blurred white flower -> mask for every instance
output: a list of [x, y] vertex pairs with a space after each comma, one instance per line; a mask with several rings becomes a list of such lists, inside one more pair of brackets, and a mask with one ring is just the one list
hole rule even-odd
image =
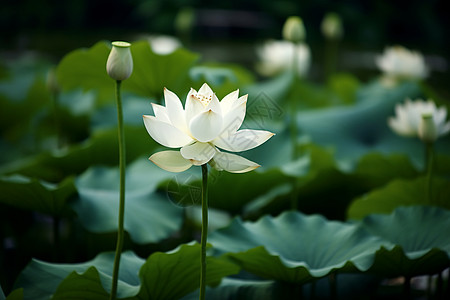
[[[418, 137], [427, 142], [433, 141], [439, 137], [447, 134], [450, 130], [450, 122], [446, 122], [447, 110], [444, 106], [437, 108], [434, 102], [430, 100], [424, 101], [420, 99], [413, 101], [407, 99], [404, 104], [397, 104], [395, 109], [396, 111], [396, 116], [388, 118], [388, 124], [394, 132], [403, 136]], [[434, 126], [429, 123], [432, 119]]]
[[421, 53], [415, 51], [411, 51], [401, 46], [395, 46], [391, 47], [387, 47], [382, 56], [378, 56], [376, 59], [376, 63], [379, 68], [384, 74], [384, 82], [394, 84], [399, 80], [406, 79], [423, 79], [428, 76], [428, 69]]
[[162, 55], [166, 55], [170, 54], [182, 46], [181, 42], [176, 38], [171, 36], [163, 35], [155, 35], [157, 36], [152, 36], [148, 37], [148, 40], [152, 49], [152, 51], [158, 54]]
[[[257, 66], [257, 70], [263, 75], [267, 76], [271, 76], [281, 72], [282, 71], [290, 69], [290, 71], [294, 67], [298, 75], [302, 77], [306, 75], [310, 66], [310, 48], [304, 43], [297, 44], [287, 41], [279, 41], [271, 40], [266, 42], [263, 46], [258, 49], [258, 54], [261, 61]], [[297, 65], [293, 66], [294, 58], [294, 53], [295, 51]]]
[[274, 135], [270, 131], [259, 130], [239, 129], [244, 119], [246, 110], [247, 95], [239, 97], [239, 90], [232, 92], [223, 98], [220, 102], [209, 86], [205, 82], [198, 92], [192, 88], [186, 98], [185, 110], [177, 95], [167, 89], [164, 89], [165, 106], [158, 105], [152, 103], [155, 116], [143, 115], [145, 127], [152, 138], [161, 145], [171, 148], [181, 148], [180, 151], [164, 151], [153, 154], [149, 159], [163, 169], [173, 172], [181, 172], [188, 169], [193, 165], [201, 165], [208, 163], [216, 169], [236, 173], [248, 172], [260, 166], [259, 165], [240, 156], [225, 152], [221, 152], [218, 148], [228, 151], [235, 152], [245, 151], [257, 147]]

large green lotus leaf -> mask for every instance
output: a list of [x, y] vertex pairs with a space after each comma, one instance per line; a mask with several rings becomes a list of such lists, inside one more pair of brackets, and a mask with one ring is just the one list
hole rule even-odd
[[366, 186], [368, 190], [377, 187], [381, 186], [397, 178], [414, 178], [418, 175], [418, 171], [414, 167], [409, 159], [406, 155], [394, 154], [386, 156], [375, 152], [366, 154], [359, 160], [353, 174], [358, 180], [358, 184], [360, 185]]
[[[103, 287], [110, 288], [111, 284], [114, 258], [115, 254], [112, 252], [98, 254], [93, 260], [87, 262], [74, 264], [53, 264], [34, 259], [26, 267], [19, 276], [15, 286], [24, 288], [24, 299], [37, 300], [47, 300], [54, 294], [59, 284], [74, 271], [80, 273], [84, 273], [92, 267], [95, 267]], [[140, 287], [139, 270], [145, 261], [137, 256], [132, 252], [122, 252], [119, 271], [118, 298], [129, 297], [137, 294]], [[92, 269], [88, 274], [89, 275], [93, 273]]]
[[64, 279], [58, 287], [55, 293], [51, 299], [53, 300], [62, 299], [60, 300], [71, 299], [91, 299], [106, 300], [110, 298], [110, 296], [105, 290], [102, 285], [99, 273], [95, 267], [89, 267], [89, 269], [81, 275], [74, 271], [67, 277]]
[[[255, 84], [243, 87], [243, 92], [249, 94], [249, 99], [259, 99], [268, 100], [272, 103], [279, 105], [282, 103], [285, 97], [288, 93], [291, 85], [294, 79], [291, 72], [285, 72], [271, 79], [260, 82], [256, 82]], [[250, 105], [250, 102], [247, 104]]]
[[[119, 283], [118, 298], [134, 299], [139, 300], [179, 299], [199, 288], [200, 268], [200, 244], [185, 244], [172, 251], [165, 253], [157, 252], [152, 254], [145, 262], [138, 258], [129, 265], [125, 265], [129, 261], [121, 262], [120, 270], [124, 276], [119, 276]], [[68, 265], [74, 270], [57, 288], [53, 285], [47, 288], [40, 299], [56, 289], [54, 299], [80, 299], [91, 300], [104, 299], [110, 290], [111, 284], [110, 272], [106, 272], [99, 268], [99, 264], [85, 263], [82, 267], [78, 265]], [[207, 285], [215, 286], [219, 284], [222, 278], [226, 276], [236, 274], [239, 270], [238, 266], [223, 259], [211, 257], [207, 257], [207, 274], [206, 281]], [[57, 265], [52, 265], [46, 270], [37, 270], [41, 272], [53, 268], [54, 272], [63, 273]], [[108, 262], [112, 269], [112, 261]], [[139, 269], [139, 278], [136, 277]], [[132, 254], [125, 252], [129, 256]]]
[[58, 184], [53, 184], [35, 179], [30, 178], [19, 175], [12, 175], [0, 177], [0, 202], [8, 205], [22, 209], [39, 212], [54, 216], [61, 216], [66, 215], [70, 212], [70, 208], [68, 205], [68, 200], [77, 193], [76, 191], [73, 178], [68, 178]]
[[[183, 49], [179, 49], [168, 55], [163, 55], [155, 54], [147, 41], [138, 41], [131, 44], [131, 50], [133, 58], [133, 72], [129, 79], [123, 82], [123, 89], [145, 97], [159, 97], [162, 93], [165, 86], [175, 92], [185, 91], [181, 88], [188, 78], [188, 70], [199, 57], [195, 54]], [[57, 73], [58, 80], [61, 86], [66, 90], [73, 89], [81, 87], [86, 90], [94, 89], [98, 91], [99, 95], [100, 103], [111, 102], [114, 98], [114, 81], [107, 75], [106, 68], [106, 63], [110, 50], [110, 46], [105, 42], [99, 42], [88, 49], [79, 49], [72, 52], [65, 56], [58, 66]]]
[[209, 63], [203, 65], [192, 67], [189, 72], [190, 77], [193, 82], [193, 87], [198, 90], [203, 83], [208, 83], [220, 100], [229, 93], [244, 86], [246, 86], [254, 82], [254, 76], [249, 71], [238, 65], [228, 64]]
[[450, 259], [450, 211], [436, 207], [422, 206], [410, 206], [406, 207], [399, 207], [392, 213], [388, 215], [374, 214], [368, 216], [360, 223], [362, 227], [372, 234], [382, 238], [398, 246], [391, 251], [384, 249], [380, 250], [377, 254], [376, 259], [371, 271], [381, 274], [386, 277], [401, 276], [412, 276], [430, 274], [436, 273], [448, 267]]
[[[240, 213], [245, 204], [259, 196], [263, 195], [278, 185], [291, 179], [276, 169], [262, 171], [254, 170], [256, 171], [240, 174], [234, 174], [223, 171], [219, 172], [211, 168], [208, 179], [208, 202], [210, 207], [226, 211], [235, 214]], [[200, 178], [201, 172], [200, 168], [193, 167], [187, 172], [176, 174], [168, 181], [161, 184], [160, 188], [164, 190], [170, 197], [171, 201], [180, 206], [189, 206], [197, 204], [201, 204], [201, 182]]]
[[[180, 228], [183, 220], [183, 210], [171, 203], [165, 195], [155, 193], [156, 187], [160, 181], [168, 178], [172, 174], [161, 169], [151, 163], [145, 158], [140, 158], [128, 166], [126, 171], [125, 230], [129, 233], [132, 240], [140, 244], [157, 242], [169, 236]], [[111, 232], [117, 230], [119, 203], [119, 171], [117, 167], [110, 168], [94, 166], [90, 168], [76, 179], [76, 186], [80, 198], [72, 204], [82, 223], [89, 231], [99, 233]]]
[[[151, 255], [143, 266], [140, 271], [140, 276], [142, 284], [145, 288], [141, 289], [137, 297], [139, 299], [145, 300], [150, 299], [154, 300], [159, 299], [178, 299], [194, 291], [199, 287], [200, 269], [200, 254], [201, 248], [199, 244], [192, 244], [182, 245], [178, 248], [170, 252], [164, 253], [155, 253]], [[235, 264], [223, 259], [207, 256], [207, 268], [206, 281], [207, 285], [215, 286], [218, 285], [223, 277], [239, 273], [239, 267]]]
[[0, 95], [4, 96], [12, 101], [19, 102], [23, 102], [26, 98], [26, 96], [29, 92], [29, 90], [34, 83], [37, 77], [45, 75], [51, 64], [46, 58], [36, 55], [36, 53], [25, 55], [21, 55], [16, 59], [3, 60], [5, 63], [5, 69], [2, 70], [2, 77], [0, 81]]
[[[113, 128], [111, 129], [105, 129], [96, 131], [89, 139], [82, 143], [61, 151], [51, 152], [46, 152], [30, 157], [21, 159], [13, 162], [0, 168], [0, 173], [5, 174], [10, 174], [19, 173], [26, 176], [39, 178], [51, 182], [59, 182], [69, 175], [82, 173], [90, 166], [98, 164], [114, 165], [118, 163], [119, 154], [118, 153], [117, 129]], [[129, 162], [144, 154], [150, 155], [159, 145], [151, 139], [146, 131], [143, 127], [139, 127], [124, 126], [126, 146], [127, 160]]]
[[327, 275], [335, 270], [344, 271], [367, 271], [372, 265], [375, 253], [385, 242], [381, 239], [370, 235], [363, 229], [355, 225], [332, 221], [328, 221], [320, 215], [307, 216], [297, 212], [286, 212], [275, 218], [266, 216], [254, 223], [247, 222], [243, 223], [240, 219], [236, 218], [229, 227], [216, 231], [209, 236], [209, 241], [214, 247], [218, 254], [224, 254], [236, 260], [245, 270], [265, 278], [296, 283], [305, 283]]
[[[20, 289], [16, 289], [9, 294], [6, 298], [7, 299], [5, 300], [23, 300], [24, 298], [24, 292], [22, 288], [18, 288]], [[2, 297], [0, 293], [0, 299], [4, 300], [5, 298], [2, 298]]]
[[377, 189], [372, 190], [371, 192], [358, 198], [349, 206], [347, 214], [348, 218], [355, 219], [360, 219], [372, 213], [389, 213], [399, 206], [412, 205], [425, 205], [430, 204], [439, 206], [450, 209], [450, 180], [436, 177], [432, 181], [432, 196], [431, 203], [428, 202], [428, 187], [427, 178], [423, 177], [412, 179], [395, 179], [388, 184]]
[[[145, 133], [146, 131], [143, 125], [143, 115], [152, 115], [152, 108], [151, 103], [148, 99], [130, 94], [126, 96], [126, 100], [124, 100], [122, 104], [123, 110], [123, 120], [125, 124], [142, 128]], [[91, 126], [94, 130], [110, 128], [117, 127], [117, 110], [116, 106], [108, 105], [100, 108], [95, 111], [92, 117]], [[151, 139], [151, 137], [147, 134], [148, 138]]]
[[[366, 191], [352, 174], [343, 173], [337, 165], [333, 156], [333, 152], [313, 144], [308, 144], [301, 147], [302, 156], [295, 161], [286, 164], [281, 167], [283, 173], [295, 178], [295, 185], [291, 180], [291, 193], [284, 192], [280, 189], [274, 188], [274, 192], [272, 199], [268, 198], [272, 193], [267, 193], [263, 196], [255, 199], [246, 206], [246, 212], [250, 214], [252, 218], [266, 214], [278, 214], [290, 207], [292, 201], [296, 201], [299, 210], [306, 213], [320, 213], [331, 219], [344, 219], [346, 211], [345, 209], [352, 198]], [[282, 184], [287, 184], [284, 180]]]
[[[415, 165], [421, 166], [423, 162], [423, 145], [418, 138], [406, 138], [395, 135], [387, 124], [388, 117], [393, 116], [395, 104], [403, 101], [408, 97], [415, 98], [419, 93], [418, 87], [412, 83], [405, 83], [393, 89], [386, 89], [376, 82], [360, 90], [358, 94], [358, 101], [354, 106], [340, 107], [333, 107], [319, 110], [299, 111], [297, 121], [301, 133], [309, 137], [312, 142], [328, 147], [334, 147], [336, 151], [335, 156], [341, 166], [347, 165], [347, 169], [351, 170], [360, 157], [372, 151], [377, 151], [383, 154], [400, 153], [406, 153]], [[448, 147], [448, 141], [443, 140], [436, 143], [441, 147]]]

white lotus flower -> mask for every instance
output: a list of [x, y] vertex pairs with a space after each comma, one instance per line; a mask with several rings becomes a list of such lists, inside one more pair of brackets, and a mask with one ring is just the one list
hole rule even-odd
[[181, 43], [177, 38], [171, 36], [163, 35], [158, 35], [156, 36], [150, 36], [148, 39], [149, 42], [153, 51], [157, 54], [162, 55], [167, 55], [172, 53], [183, 45]]
[[388, 124], [395, 133], [404, 136], [419, 137], [425, 141], [430, 142], [430, 134], [422, 133], [425, 131], [422, 128], [426, 125], [427, 128], [431, 128], [428, 124], [420, 124], [424, 122], [423, 115], [428, 122], [427, 118], [431, 117], [432, 120], [435, 126], [436, 133], [433, 135], [435, 139], [446, 134], [450, 131], [450, 122], [446, 122], [447, 112], [446, 108], [443, 106], [438, 109], [432, 100], [424, 101], [420, 99], [413, 101], [407, 99], [403, 105], [399, 104], [396, 105], [396, 116], [388, 119]]
[[376, 64], [384, 74], [386, 83], [390, 81], [394, 83], [402, 79], [424, 79], [428, 74], [428, 70], [423, 57], [419, 52], [409, 50], [401, 46], [387, 47], [382, 56], [376, 57]]
[[192, 88], [186, 97], [185, 110], [177, 95], [167, 89], [164, 89], [165, 106], [152, 103], [155, 116], [143, 115], [145, 126], [151, 137], [161, 145], [171, 148], [181, 148], [180, 151], [169, 150], [153, 154], [149, 159], [164, 170], [175, 172], [181, 172], [188, 169], [193, 165], [201, 165], [208, 163], [217, 169], [235, 173], [248, 172], [260, 166], [238, 155], [220, 151], [218, 148], [233, 152], [240, 152], [257, 147], [274, 135], [270, 131], [259, 130], [239, 129], [244, 119], [246, 110], [247, 95], [239, 97], [239, 90], [232, 92], [223, 98], [220, 102], [209, 86], [205, 82], [198, 92]]
[[295, 66], [298, 75], [302, 77], [308, 72], [310, 65], [310, 48], [305, 44], [301, 43], [297, 44], [287, 41], [279, 41], [271, 40], [266, 42], [263, 46], [258, 49], [258, 54], [261, 61], [257, 68], [260, 73], [266, 76], [272, 76], [284, 70], [291, 69], [293, 68], [294, 54], [294, 50], [296, 56], [297, 66]]

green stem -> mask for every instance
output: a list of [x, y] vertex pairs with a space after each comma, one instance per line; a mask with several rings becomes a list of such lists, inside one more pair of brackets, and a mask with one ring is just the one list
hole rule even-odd
[[124, 234], [124, 222], [125, 200], [125, 175], [126, 161], [125, 144], [123, 122], [123, 116], [121, 98], [121, 81], [116, 81], [116, 98], [117, 102], [118, 122], [118, 131], [119, 153], [120, 186], [119, 214], [118, 222], [118, 226], [117, 243], [114, 264], [112, 282], [111, 294], [110, 299], [112, 300], [116, 299], [118, 279], [119, 269], [121, 254], [123, 246]]
[[56, 216], [54, 216], [53, 219], [53, 240], [54, 246], [53, 244], [54, 249], [53, 256], [54, 261], [57, 262], [59, 261], [60, 245], [60, 217]]
[[291, 210], [295, 211], [298, 210], [298, 204], [299, 186], [298, 181], [296, 178], [295, 181], [293, 183], [293, 189], [291, 195]]
[[329, 39], [326, 41], [325, 50], [325, 80], [329, 80], [331, 76], [335, 73], [336, 69], [337, 62], [338, 42], [338, 40], [333, 39]]
[[56, 91], [52, 93], [52, 104], [53, 116], [54, 128], [56, 136], [56, 139], [57, 149], [61, 149], [62, 147], [62, 138], [60, 121], [59, 114], [59, 92]]
[[207, 188], [208, 169], [207, 164], [203, 164], [202, 166], [202, 220], [201, 243], [201, 263], [200, 286], [200, 295], [199, 300], [205, 300], [206, 276], [206, 247], [208, 228], [208, 186]]
[[432, 176], [434, 160], [433, 145], [432, 143], [426, 143], [426, 158], [427, 162], [426, 166], [427, 174], [427, 202], [430, 206], [432, 203]]
[[[292, 93], [292, 89], [291, 87], [290, 108], [290, 134], [292, 149], [292, 160], [295, 160], [297, 157], [297, 139], [298, 133], [297, 122], [296, 117], [297, 105], [295, 97], [293, 97]], [[293, 80], [294, 84], [299, 79], [298, 72], [298, 62], [299, 58], [296, 50], [298, 46], [296, 43], [293, 43], [293, 51], [292, 64], [293, 62], [292, 71]]]

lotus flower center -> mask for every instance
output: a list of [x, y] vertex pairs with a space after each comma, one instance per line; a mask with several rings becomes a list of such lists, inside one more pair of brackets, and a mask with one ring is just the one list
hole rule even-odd
[[197, 94], [196, 97], [205, 107], [210, 103], [212, 99], [212, 95], [207, 96], [202, 94]]

